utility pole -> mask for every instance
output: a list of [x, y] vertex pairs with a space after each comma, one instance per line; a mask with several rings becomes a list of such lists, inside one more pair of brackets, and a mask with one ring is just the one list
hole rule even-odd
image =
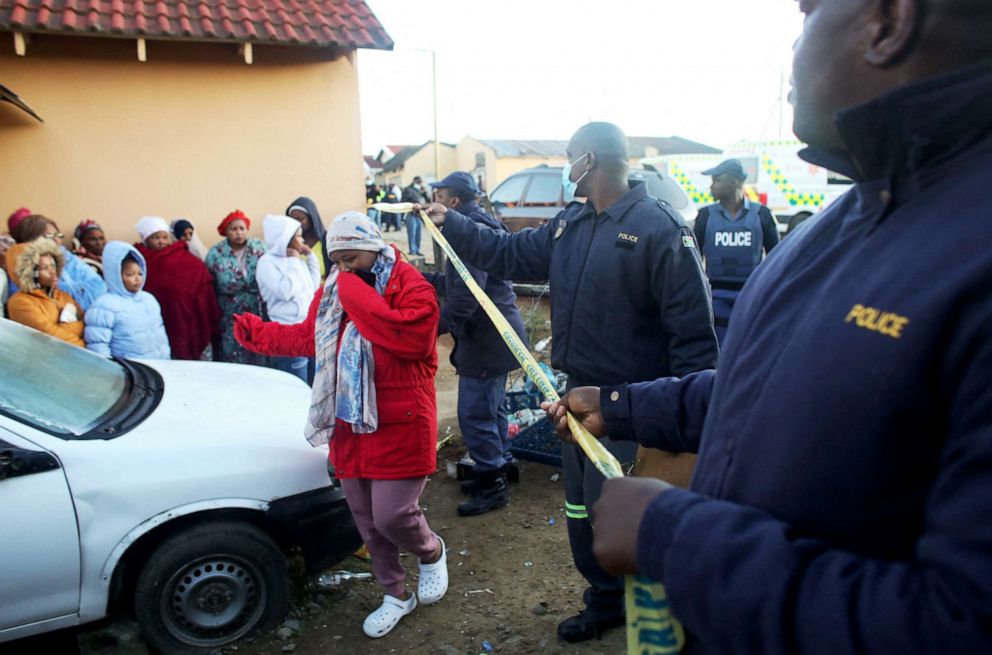
[[[433, 111], [434, 133], [434, 159], [435, 181], [441, 181], [440, 153], [440, 149], [438, 119], [438, 86], [436, 50], [431, 50], [432, 60], [433, 88]], [[444, 271], [446, 256], [441, 247], [431, 239], [434, 259], [434, 271], [440, 273]]]

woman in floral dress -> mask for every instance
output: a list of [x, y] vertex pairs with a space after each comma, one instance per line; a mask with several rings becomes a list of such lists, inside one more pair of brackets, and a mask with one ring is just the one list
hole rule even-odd
[[227, 215], [218, 227], [218, 232], [226, 238], [211, 248], [206, 257], [205, 264], [213, 276], [214, 286], [221, 311], [221, 334], [214, 348], [214, 360], [218, 361], [260, 365], [267, 365], [267, 357], [245, 350], [235, 339], [233, 333], [233, 315], [247, 312], [263, 314], [262, 300], [256, 281], [255, 273], [258, 261], [266, 251], [266, 246], [261, 240], [247, 237], [251, 221], [239, 209]]

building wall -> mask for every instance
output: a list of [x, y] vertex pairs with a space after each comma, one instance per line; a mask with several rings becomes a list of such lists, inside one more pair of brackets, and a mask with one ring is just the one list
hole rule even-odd
[[[404, 187], [410, 184], [415, 177], [419, 176], [426, 182], [435, 181], [435, 158], [433, 142], [429, 143], [405, 161], [400, 169], [376, 174], [376, 181], [380, 186], [384, 183], [392, 184], [397, 183]], [[439, 152], [440, 172], [442, 178], [452, 171], [457, 170], [457, 149], [447, 144], [441, 143]]]
[[[480, 173], [484, 178], [487, 190], [491, 191], [504, 180], [518, 171], [543, 164], [550, 166], [559, 166], [564, 164], [566, 160], [564, 156], [556, 157], [498, 157], [495, 151], [489, 146], [471, 137], [466, 136], [458, 143], [457, 169], [472, 173], [478, 177]], [[483, 155], [484, 169], [477, 168], [479, 152]]]
[[0, 82], [20, 95], [46, 120], [41, 125], [6, 102], [0, 106], [0, 219], [21, 205], [54, 218], [67, 233], [84, 217], [99, 221], [111, 239], [135, 240], [134, 223], [143, 215], [190, 218], [207, 244], [220, 240], [214, 227], [231, 210], [238, 208], [254, 219], [251, 232], [260, 237], [263, 214], [282, 213], [293, 198], [306, 194], [315, 200], [326, 223], [338, 213], [364, 207], [357, 73], [352, 52], [336, 57], [324, 50], [255, 45], [253, 66], [245, 64], [234, 44], [147, 43], [148, 62], [137, 62], [135, 39], [34, 36], [25, 57], [15, 56], [10, 34], [0, 34]]

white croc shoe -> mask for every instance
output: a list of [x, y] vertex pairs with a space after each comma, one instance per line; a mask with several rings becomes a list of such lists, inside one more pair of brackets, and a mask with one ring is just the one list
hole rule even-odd
[[428, 605], [436, 603], [442, 599], [448, 589], [448, 575], [446, 559], [446, 547], [442, 538], [436, 535], [441, 545], [442, 551], [440, 558], [436, 562], [428, 564], [419, 563], [419, 570], [420, 574], [417, 594], [423, 604]]
[[382, 605], [367, 616], [363, 624], [363, 631], [368, 637], [379, 638], [389, 633], [399, 622], [405, 616], [413, 611], [417, 605], [417, 596], [413, 594], [405, 601], [388, 594], [384, 596]]

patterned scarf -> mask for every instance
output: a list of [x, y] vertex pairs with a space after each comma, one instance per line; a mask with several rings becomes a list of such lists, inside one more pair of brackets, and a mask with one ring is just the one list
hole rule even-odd
[[[335, 421], [339, 419], [351, 424], [354, 433], [363, 434], [375, 432], [379, 426], [374, 381], [374, 364], [372, 344], [359, 333], [355, 324], [349, 321], [340, 337], [340, 349], [338, 343], [343, 311], [337, 289], [339, 270], [335, 267], [329, 271], [318, 309], [315, 328], [316, 369], [306, 433], [307, 440], [314, 446], [326, 444], [333, 438]], [[364, 214], [349, 212], [335, 218], [326, 236], [328, 253], [340, 250], [361, 250], [379, 253], [371, 271], [375, 276], [375, 289], [382, 296], [396, 261], [396, 252], [383, 241], [380, 230]]]

